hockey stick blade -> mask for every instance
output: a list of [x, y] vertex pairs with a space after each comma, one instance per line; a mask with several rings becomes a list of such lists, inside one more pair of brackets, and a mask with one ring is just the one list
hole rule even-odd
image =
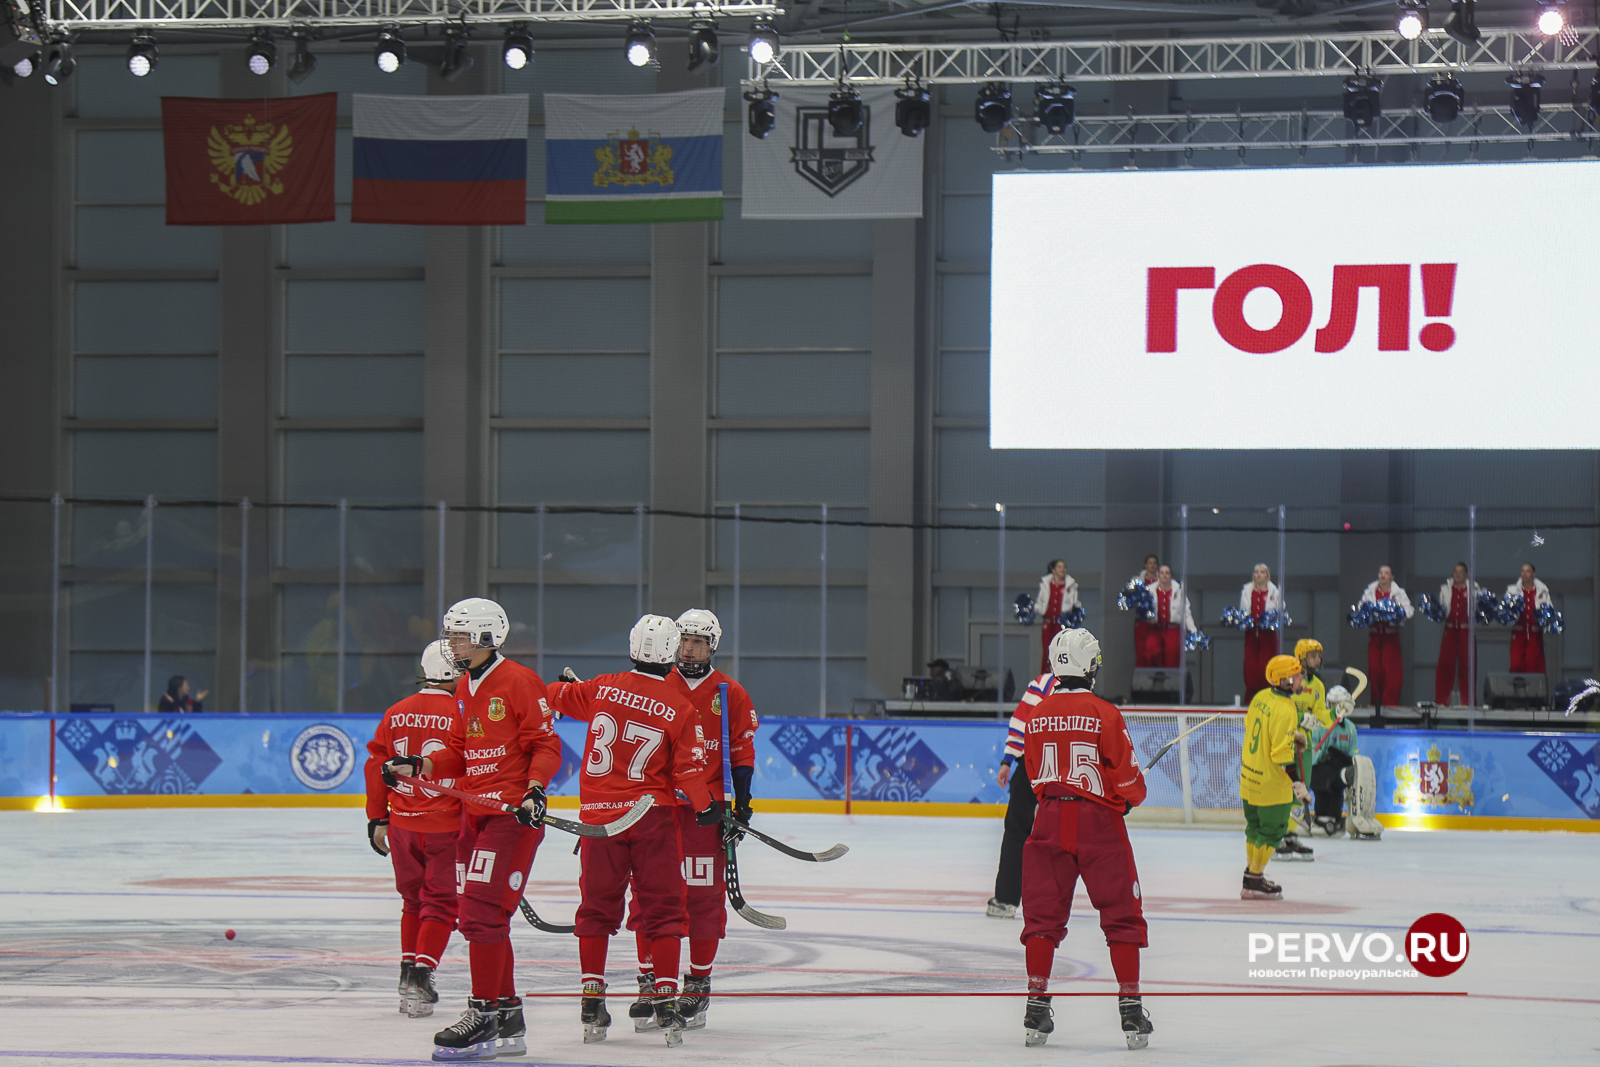
[[535, 928], [544, 932], [556, 934], [571, 934], [575, 932], [575, 925], [566, 925], [551, 923], [541, 918], [525, 899], [519, 900], [519, 908], [526, 921]]
[[[562, 819], [545, 814], [542, 824], [582, 837], [613, 837], [626, 831], [641, 819], [654, 804], [654, 797], [647, 794], [634, 803], [624, 815], [608, 823], [595, 825]], [[477, 795], [419, 778], [415, 783], [427, 792], [454, 797], [490, 810], [514, 815], [517, 809], [496, 798]]]
[[837, 844], [821, 852], [810, 852], [794, 848], [750, 827], [746, 823], [732, 818], [732, 823], [741, 833], [746, 834], [793, 858], [810, 862], [828, 862], [840, 858], [849, 851], [848, 846]]
[[786, 929], [787, 924], [784, 918], [760, 912], [749, 906], [743, 897], [740, 885], [736, 854], [736, 843], [730, 842], [725, 848], [725, 882], [726, 894], [731, 905], [738, 914], [749, 922], [765, 929], [781, 930]]
[[1220, 712], [1204, 720], [1170, 740], [1162, 747], [1145, 767], [1146, 771], [1154, 768], [1158, 762], [1182, 740], [1202, 727], [1219, 718], [1226, 713]]

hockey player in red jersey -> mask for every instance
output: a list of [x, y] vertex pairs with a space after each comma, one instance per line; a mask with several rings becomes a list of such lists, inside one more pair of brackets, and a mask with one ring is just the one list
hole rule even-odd
[[446, 747], [457, 715], [454, 691], [459, 672], [441, 640], [426, 646], [420, 663], [423, 688], [387, 709], [368, 747], [369, 757], [365, 765], [369, 843], [375, 852], [392, 858], [397, 890], [402, 897], [400, 1011], [414, 1018], [432, 1015], [438, 997], [432, 979], [455, 925], [457, 913], [455, 862], [461, 819], [461, 801], [427, 791], [408, 781], [399, 781], [392, 790], [381, 779], [382, 764], [397, 756], [429, 756]]
[[605, 966], [609, 938], [621, 928], [625, 895], [632, 881], [641, 935], [650, 940], [655, 973], [654, 1004], [656, 1022], [671, 1047], [682, 1043], [683, 1021], [678, 1008], [678, 974], [682, 939], [688, 927], [675, 789], [685, 793], [699, 826], [717, 826], [723, 811], [707, 787], [707, 745], [693, 703], [667, 679], [676, 661], [680, 636], [676, 624], [665, 616], [645, 615], [633, 626], [629, 640], [633, 670], [578, 682], [569, 670], [550, 688], [549, 701], [559, 713], [589, 723], [580, 782], [580, 819], [587, 823], [605, 823], [646, 795], [657, 805], [629, 830], [613, 838], [582, 838], [581, 902], [575, 918], [582, 972], [581, 1016], [586, 1044], [604, 1040], [611, 1020], [605, 1005]]
[[1025, 949], [1029, 993], [1024, 1022], [1026, 1047], [1042, 1046], [1054, 1027], [1047, 989], [1055, 952], [1065, 934], [1077, 881], [1081, 876], [1092, 905], [1098, 910], [1119, 987], [1119, 1007], [1123, 1032], [1130, 1049], [1146, 1048], [1153, 1027], [1142, 1005], [1139, 989], [1139, 949], [1148, 945], [1137, 872], [1124, 821], [1126, 813], [1145, 799], [1146, 787], [1133, 745], [1117, 707], [1091, 694], [1101, 659], [1099, 642], [1085, 629], [1058, 633], [1049, 650], [1051, 670], [1059, 681], [1056, 690], [1033, 706], [1026, 718], [1024, 749], [1026, 771], [1040, 802], [1031, 835], [1024, 846], [1022, 895], [1025, 924], [1021, 939]]
[[[721, 688], [726, 684], [732, 717], [729, 726], [735, 816], [747, 825], [751, 817], [751, 786], [755, 767], [754, 738], [759, 722], [750, 696], [740, 684], [710, 665], [723, 633], [718, 618], [707, 609], [690, 609], [675, 621], [681, 635], [677, 664], [667, 680], [693, 703], [708, 752], [706, 784], [714, 799], [725, 803], [723, 769]], [[704, 1028], [710, 998], [710, 977], [720, 940], [726, 936], [727, 911], [723, 861], [724, 829], [718, 826], [701, 826], [687, 806], [676, 808], [689, 918], [689, 971], [684, 981], [680, 1009], [685, 1031]], [[630, 908], [628, 928], [635, 931], [639, 963], [639, 998], [628, 1010], [638, 1032], [656, 1029], [653, 1002], [655, 974], [651, 952], [653, 942], [641, 931], [636, 897]]]
[[396, 779], [414, 774], [436, 779], [459, 778], [465, 791], [497, 798], [517, 809], [515, 815], [494, 813], [465, 804], [456, 860], [460, 931], [469, 944], [472, 994], [461, 1021], [435, 1035], [434, 1060], [471, 1060], [526, 1053], [523, 1007], [515, 989], [509, 928], [543, 832], [547, 784], [560, 765], [560, 743], [555, 734], [544, 683], [534, 671], [503, 657], [499, 651], [509, 633], [508, 619], [498, 603], [474, 597], [453, 605], [443, 618], [443, 637], [464, 674], [456, 688], [458, 718], [446, 747], [430, 756], [397, 756], [383, 766]]

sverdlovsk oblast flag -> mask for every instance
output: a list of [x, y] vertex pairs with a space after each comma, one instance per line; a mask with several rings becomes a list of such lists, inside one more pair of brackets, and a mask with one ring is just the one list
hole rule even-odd
[[352, 115], [353, 155], [352, 222], [430, 225], [524, 225], [526, 220], [528, 97], [524, 94], [480, 96], [403, 96], [354, 94]]
[[718, 88], [649, 95], [604, 95], [544, 94], [547, 176], [545, 222], [550, 223], [597, 223], [707, 221], [722, 219], [722, 129], [724, 90]]

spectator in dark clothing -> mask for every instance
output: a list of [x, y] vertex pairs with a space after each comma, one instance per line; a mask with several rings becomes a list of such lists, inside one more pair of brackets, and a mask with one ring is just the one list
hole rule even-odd
[[171, 676], [167, 689], [158, 702], [158, 711], [168, 713], [197, 713], [203, 711], [202, 702], [210, 690], [202, 690], [197, 694], [191, 696], [189, 684], [185, 676]]

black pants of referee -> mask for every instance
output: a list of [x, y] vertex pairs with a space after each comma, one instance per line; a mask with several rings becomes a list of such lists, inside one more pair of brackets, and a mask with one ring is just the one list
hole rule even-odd
[[1031, 787], [1022, 760], [1014, 763], [1009, 783], [1009, 796], [994, 894], [999, 903], [1017, 906], [1021, 904], [1023, 847], [1032, 830], [1037, 806], [1037, 798]]

